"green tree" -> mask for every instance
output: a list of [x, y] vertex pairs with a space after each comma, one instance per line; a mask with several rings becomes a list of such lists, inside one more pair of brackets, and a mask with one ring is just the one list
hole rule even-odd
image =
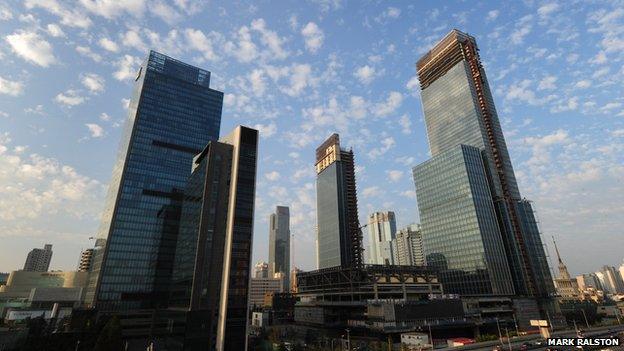
[[123, 351], [123, 345], [121, 329], [121, 325], [118, 316], [113, 316], [106, 324], [100, 333], [95, 344], [94, 351]]

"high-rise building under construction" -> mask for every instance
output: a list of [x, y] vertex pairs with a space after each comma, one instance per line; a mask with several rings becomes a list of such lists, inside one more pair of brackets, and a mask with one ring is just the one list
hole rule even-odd
[[442, 270], [441, 279], [447, 292], [468, 295], [510, 295], [534, 297], [550, 297], [555, 291], [531, 203], [521, 197], [486, 75], [481, 63], [474, 37], [454, 29], [416, 63], [421, 89], [422, 103], [432, 158], [413, 168], [427, 264]]
[[317, 225], [318, 265], [319, 269], [339, 266], [348, 267], [362, 266], [362, 236], [358, 216], [353, 150], [341, 150], [338, 134], [333, 134], [320, 146], [316, 150], [317, 192]]

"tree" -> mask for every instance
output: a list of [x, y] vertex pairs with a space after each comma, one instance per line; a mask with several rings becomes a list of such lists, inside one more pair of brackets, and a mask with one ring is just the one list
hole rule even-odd
[[123, 345], [121, 329], [121, 325], [118, 317], [113, 315], [109, 320], [104, 327], [100, 333], [97, 339], [94, 351], [123, 351]]

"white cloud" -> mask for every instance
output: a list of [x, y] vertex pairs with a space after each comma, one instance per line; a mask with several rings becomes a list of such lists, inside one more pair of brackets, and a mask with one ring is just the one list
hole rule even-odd
[[591, 81], [587, 80], [580, 80], [582, 81], [578, 81], [575, 85], [575, 87], [580, 88], [578, 89], [582, 89], [589, 88], [591, 85]]
[[119, 51], [119, 46], [113, 41], [108, 38], [104, 37], [98, 41], [98, 42], [100, 46], [106, 50], [111, 52], [115, 52], [115, 53]]
[[402, 94], [396, 91], [392, 91], [385, 102], [381, 102], [375, 105], [373, 113], [378, 116], [386, 116], [394, 112], [398, 108], [399, 108], [402, 102], [403, 98]]
[[235, 36], [237, 40], [237, 44], [230, 41], [224, 44], [224, 50], [238, 59], [239, 62], [247, 63], [255, 59], [258, 55], [258, 51], [256, 46], [252, 40], [249, 28], [246, 25], [240, 28]]
[[[121, 42], [124, 46], [133, 48], [141, 52], [145, 52], [149, 49], [141, 37], [138, 30], [130, 29], [121, 35]], [[188, 28], [185, 32], [187, 39], [188, 46], [189, 45], [195, 46], [196, 49], [198, 46], [202, 46], [204, 43], [198, 35], [196, 37], [196, 31]], [[189, 35], [188, 31], [195, 31]]]
[[572, 98], [565, 99], [559, 102], [554, 106], [550, 109], [551, 112], [556, 113], [568, 111], [572, 111], [577, 109], [579, 105], [578, 101], [578, 97], [570, 97]]
[[377, 186], [370, 186], [372, 187], [367, 187], [362, 190], [363, 197], [373, 197], [381, 195], [382, 193], [381, 189]]
[[146, 1], [144, 0], [79, 0], [85, 9], [94, 14], [110, 19], [117, 17], [125, 13], [135, 17], [139, 17], [143, 15], [145, 9]]
[[412, 199], [416, 199], [416, 192], [413, 190], [408, 190], [401, 192], [400, 195], [407, 198]]
[[[217, 56], [214, 50], [215, 41], [217, 43], [222, 40], [221, 35], [215, 32], [210, 32], [207, 36], [200, 30], [188, 28], [183, 31], [187, 44], [189, 48], [199, 51], [204, 59], [211, 61], [216, 60]], [[128, 42], [137, 42], [137, 37], [135, 37], [136, 33], [130, 31], [125, 34], [128, 38]]]
[[303, 34], [306, 49], [312, 53], [316, 53], [320, 49], [323, 44], [324, 38], [324, 34], [322, 30], [318, 26], [318, 25], [313, 22], [310, 22], [305, 25], [301, 31], [302, 36]]
[[395, 19], [399, 17], [401, 13], [401, 9], [394, 7], [389, 7], [383, 11], [380, 15], [376, 16], [374, 20], [379, 23], [381, 23], [385, 22], [390, 19]]
[[249, 83], [251, 84], [251, 88], [255, 95], [260, 97], [264, 95], [265, 90], [266, 86], [264, 80], [264, 72], [260, 69], [254, 69], [248, 76]]
[[34, 107], [35, 108], [31, 107], [24, 109], [25, 114], [26, 113], [29, 113], [43, 115], [45, 114], [43, 105], [39, 104]]
[[416, 159], [412, 156], [402, 156], [395, 159], [395, 162], [400, 163], [407, 167], [411, 167], [414, 166], [415, 160]]
[[43, 67], [47, 67], [55, 62], [56, 60], [54, 56], [52, 46], [38, 34], [34, 32], [19, 31], [5, 37], [8, 43], [9, 43], [12, 49], [17, 55], [30, 62]]
[[265, 45], [270, 49], [270, 54], [271, 58], [279, 59], [283, 59], [288, 57], [288, 52], [282, 47], [284, 40], [278, 36], [278, 35], [275, 31], [269, 30], [266, 26], [266, 22], [262, 19], [254, 19], [251, 24], [251, 29], [256, 31], [261, 34], [261, 42]]
[[550, 148], [554, 146], [568, 143], [570, 141], [568, 132], [566, 130], [560, 129], [552, 133], [543, 136], [527, 137], [523, 139], [524, 144], [532, 148], [532, 157], [526, 162], [535, 169], [539, 169], [539, 167], [548, 164], [551, 160], [551, 155]]
[[491, 21], [495, 20], [498, 16], [499, 16], [500, 12], [499, 10], [490, 10], [487, 15], [486, 20]]
[[4, 94], [12, 96], [17, 96], [23, 93], [24, 84], [22, 82], [9, 80], [4, 78], [0, 76], [0, 94]]
[[393, 137], [387, 137], [381, 140], [381, 146], [373, 148], [368, 154], [369, 158], [374, 159], [375, 159], [383, 155], [389, 151], [396, 143]]
[[92, 59], [92, 60], [96, 62], [100, 62], [103, 58], [98, 54], [94, 52], [88, 47], [81, 46], [77, 46], [76, 49], [77, 52], [82, 55]]
[[275, 181], [279, 179], [280, 177], [280, 176], [279, 172], [275, 171], [270, 171], [272, 172], [265, 173], [265, 178], [269, 180], [270, 181]]
[[551, 90], [556, 89], [556, 85], [557, 77], [553, 76], [546, 76], [540, 81], [538, 86], [538, 90]]
[[104, 129], [100, 126], [98, 124], [88, 123], [84, 125], [88, 128], [88, 129], [92, 138], [102, 138], [105, 134]]
[[536, 93], [529, 88], [531, 84], [531, 80], [526, 79], [520, 82], [512, 84], [509, 88], [505, 96], [505, 100], [516, 102], [525, 102], [531, 105], [542, 105], [553, 98], [550, 97], [543, 98], [539, 98], [534, 94]]
[[537, 11], [540, 17], [545, 18], [547, 17], [554, 12], [559, 8], [558, 4], [554, 2], [540, 6]]
[[[85, 29], [91, 26], [92, 23], [89, 17], [79, 9], [75, 8], [70, 9], [64, 6], [67, 2], [64, 1], [60, 3], [56, 0], [25, 0], [25, 7], [28, 9], [32, 9], [37, 7], [45, 10], [61, 18], [61, 24], [72, 27], [76, 27]], [[61, 3], [64, 4], [62, 7]]]
[[360, 82], [364, 84], [368, 84], [372, 82], [375, 77], [375, 68], [372, 67], [368, 65], [366, 65], [357, 68], [354, 73], [354, 75]]
[[172, 25], [179, 21], [183, 18], [181, 14], [174, 8], [166, 3], [162, 1], [155, 1], [150, 3], [149, 9], [152, 14], [161, 19], [167, 24]]
[[311, 72], [312, 72], [311, 66], [308, 64], [296, 64], [291, 67], [290, 72], [290, 86], [286, 90], [282, 89], [283, 92], [290, 96], [299, 96], [303, 91], [307, 87], [313, 85]]
[[107, 121], [107, 122], [111, 120], [111, 116], [106, 113], [101, 113], [99, 117], [99, 119], [103, 121]]
[[414, 75], [406, 84], [406, 88], [411, 92], [412, 96], [418, 96], [418, 94], [420, 90], [420, 85], [419, 80], [417, 75]]
[[50, 35], [53, 37], [65, 37], [65, 34], [60, 27], [56, 24], [48, 24], [46, 28], [47, 31], [49, 35]]
[[7, 140], [0, 137], [0, 190], [0, 220], [3, 224], [3, 232], [0, 236], [7, 235], [6, 231], [10, 231], [26, 221], [32, 224], [34, 220], [41, 219], [48, 226], [51, 215], [62, 221], [79, 218], [87, 215], [94, 218], [98, 216], [103, 198], [103, 186], [97, 181], [80, 174], [73, 168], [67, 165], [63, 165], [56, 159], [44, 157], [35, 153], [24, 156], [24, 148], [16, 147], [12, 153]]
[[531, 22], [533, 18], [530, 14], [521, 18], [516, 24], [514, 31], [510, 34], [510, 39], [513, 44], [519, 44], [523, 43], [525, 37], [531, 32], [532, 26]]
[[403, 177], [404, 173], [403, 171], [397, 170], [389, 170], [385, 172], [390, 180], [390, 181], [395, 182], [399, 181]]
[[63, 93], [59, 93], [55, 98], [55, 101], [60, 104], [70, 107], [79, 105], [85, 102], [87, 98], [80, 96], [78, 91], [70, 89]]
[[257, 129], [259, 132], [261, 137], [265, 138], [269, 138], [274, 135], [277, 131], [277, 127], [275, 123], [272, 122], [268, 124], [256, 124], [251, 128]]
[[121, 80], [134, 79], [136, 76], [138, 68], [141, 64], [141, 60], [137, 57], [125, 54], [120, 60], [116, 62], [117, 67], [117, 71], [115, 71], [113, 75], [117, 80]]
[[88, 73], [81, 76], [81, 83], [91, 92], [96, 94], [100, 93], [104, 91], [105, 83], [104, 78], [94, 73]]
[[411, 120], [410, 120], [408, 115], [406, 114], [405, 114], [401, 116], [399, 120], [399, 124], [402, 128], [402, 133], [406, 134], [410, 134], [411, 132]]
[[7, 21], [5, 20], [9, 20], [13, 18], [13, 15], [9, 8], [0, 5], [0, 20]]

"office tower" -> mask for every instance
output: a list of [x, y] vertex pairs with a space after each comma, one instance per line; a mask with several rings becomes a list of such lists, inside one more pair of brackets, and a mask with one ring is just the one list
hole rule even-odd
[[289, 208], [284, 206], [277, 206], [275, 211], [276, 212], [270, 215], [269, 224], [269, 266], [272, 273], [283, 273], [285, 277], [284, 286], [289, 286], [290, 264], [290, 240], [289, 217]]
[[249, 307], [255, 307], [253, 306], [259, 307], [264, 305], [264, 299], [266, 294], [275, 292], [280, 293], [284, 292], [285, 288], [284, 281], [284, 275], [278, 272], [274, 277], [260, 278], [251, 278], [249, 292]]
[[258, 262], [254, 267], [254, 278], [268, 278], [269, 276], [269, 264], [265, 262]]
[[172, 280], [172, 289], [170, 308], [186, 314], [184, 341], [184, 350], [246, 350], [246, 333], [252, 246], [258, 134], [257, 130], [239, 126], [232, 133], [216, 142], [212, 142], [193, 160], [193, 170], [184, 193]]
[[572, 279], [568, 271], [567, 267], [564, 263], [561, 257], [555, 241], [553, 236], [553, 242], [558, 260], [558, 264], [559, 276], [554, 280], [554, 284], [558, 295], [561, 300], [577, 300], [579, 297], [579, 288], [576, 279]]
[[290, 277], [290, 284], [289, 291], [292, 293], [296, 293], [298, 292], [297, 275], [298, 274], [303, 272], [302, 270], [296, 267], [294, 267], [291, 272]]
[[414, 168], [414, 175], [427, 265], [440, 270], [440, 276], [446, 292], [467, 295], [514, 295], [514, 290], [501, 236], [497, 226], [497, 220], [491, 196], [488, 190], [487, 181], [480, 150], [472, 146], [463, 145], [439, 155]]
[[591, 273], [587, 273], [589, 274], [583, 274], [579, 276], [577, 276], [577, 283], [579, 287], [579, 289], [584, 290], [590, 288], [592, 288], [598, 290], [603, 290], [603, 287], [600, 281], [596, 275], [597, 274]]
[[384, 212], [377, 212], [370, 214], [368, 220], [369, 242], [369, 263], [374, 264], [396, 264], [392, 248], [392, 240], [395, 239], [396, 229], [396, 222], [394, 212], [390, 211]]
[[94, 249], [93, 248], [89, 248], [82, 251], [78, 267], [78, 271], [83, 272], [87, 272], [90, 270], [92, 263]]
[[414, 168], [414, 174], [427, 263], [446, 267], [448, 273], [441, 275], [447, 292], [474, 295], [513, 295], [547, 297], [554, 293], [554, 287], [539, 232], [530, 202], [521, 198], [486, 76], [479, 57], [475, 38], [454, 29], [416, 63], [420, 82], [422, 101], [432, 159]]
[[618, 270], [619, 270], [620, 276], [623, 281], [624, 281], [624, 263], [622, 264], [621, 264]]
[[353, 151], [341, 149], [338, 134], [333, 134], [320, 146], [316, 149], [317, 193], [317, 257], [319, 269], [340, 266], [347, 267], [362, 266], [362, 235], [358, 217], [357, 200]]
[[27, 258], [25, 262], [23, 270], [25, 271], [44, 272], [48, 272], [50, 263], [52, 256], [52, 244], [45, 244], [43, 249], [36, 248], [32, 250], [28, 253]]
[[424, 266], [425, 262], [420, 224], [412, 224], [403, 229], [399, 230], [396, 235], [395, 242], [396, 240], [396, 252], [395, 256], [396, 260], [395, 264], [401, 265]]
[[123, 133], [96, 242], [93, 265], [86, 297], [87, 305], [95, 306], [101, 311], [120, 311], [158, 307], [166, 304], [168, 283], [170, 279], [176, 240], [178, 219], [183, 190], [190, 174], [193, 159], [210, 141], [218, 138], [220, 126], [223, 93], [210, 88], [210, 72], [184, 63], [151, 50], [138, 72], [128, 110], [128, 118]]
[[601, 270], [595, 273], [602, 286], [603, 290], [607, 293], [614, 294], [624, 294], [624, 283], [618, 271], [614, 267], [605, 265], [601, 269]]

